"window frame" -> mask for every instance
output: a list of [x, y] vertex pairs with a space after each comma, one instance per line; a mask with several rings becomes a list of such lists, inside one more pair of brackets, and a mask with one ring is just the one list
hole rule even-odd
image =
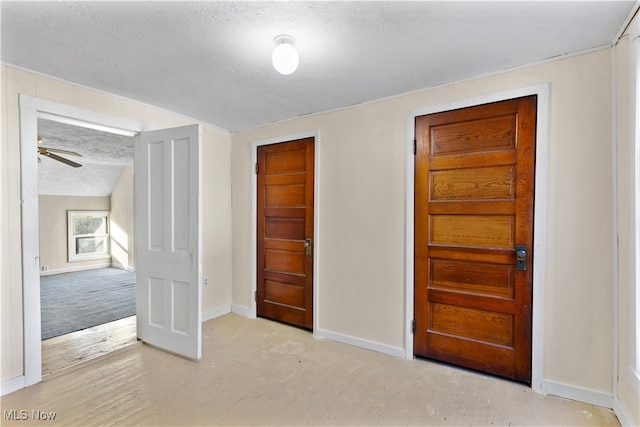
[[[86, 210], [69, 210], [67, 213], [67, 221], [68, 237], [67, 241], [68, 253], [68, 262], [74, 262], [91, 260], [106, 259], [111, 258], [110, 245], [110, 211]], [[75, 220], [80, 217], [85, 217], [104, 218], [106, 231], [105, 233], [95, 233], [83, 235], [75, 234]], [[76, 244], [78, 237], [93, 237], [91, 236], [104, 238], [105, 250], [100, 252], [95, 252], [83, 254], [78, 254]]]

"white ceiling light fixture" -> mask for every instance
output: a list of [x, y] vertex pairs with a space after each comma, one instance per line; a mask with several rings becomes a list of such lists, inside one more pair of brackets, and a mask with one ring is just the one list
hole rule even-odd
[[272, 55], [272, 62], [275, 69], [280, 73], [284, 75], [292, 74], [298, 68], [299, 62], [299, 57], [297, 52], [293, 45], [295, 44], [295, 40], [292, 36], [286, 35], [280, 35], [275, 37], [274, 41], [276, 45]]

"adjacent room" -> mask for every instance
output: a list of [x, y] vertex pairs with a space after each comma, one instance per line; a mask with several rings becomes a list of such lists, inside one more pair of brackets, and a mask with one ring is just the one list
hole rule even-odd
[[[193, 2], [0, 2], [1, 45], [0, 246], [0, 373], [2, 424], [114, 425], [640, 425], [640, 1], [595, 1]], [[107, 325], [127, 321], [125, 339]], [[87, 323], [62, 330], [77, 313]], [[63, 305], [56, 314], [47, 307], [57, 298]], [[97, 276], [111, 276], [112, 293]], [[88, 334], [94, 341], [67, 338]]]
[[133, 264], [133, 138], [95, 130], [48, 119], [38, 119], [38, 181], [42, 358], [42, 375], [47, 375], [89, 360], [136, 342], [135, 313], [135, 274]]

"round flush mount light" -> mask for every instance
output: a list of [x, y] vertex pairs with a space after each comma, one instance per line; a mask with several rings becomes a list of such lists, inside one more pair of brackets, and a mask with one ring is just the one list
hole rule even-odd
[[292, 36], [286, 35], [280, 35], [275, 37], [274, 41], [276, 45], [272, 55], [272, 62], [275, 69], [280, 73], [284, 75], [288, 75], [294, 72], [298, 68], [299, 62], [299, 57], [295, 47], [294, 49], [295, 40]]

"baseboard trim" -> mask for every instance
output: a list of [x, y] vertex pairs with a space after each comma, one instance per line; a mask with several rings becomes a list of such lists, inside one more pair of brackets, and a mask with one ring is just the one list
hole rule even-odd
[[243, 306], [231, 305], [231, 312], [237, 314], [250, 318], [256, 318], [255, 314], [253, 312], [250, 308], [244, 307]]
[[19, 377], [8, 380], [0, 382], [0, 397], [5, 395], [16, 391], [26, 387], [26, 380], [24, 375]]
[[614, 404], [614, 396], [610, 394], [559, 383], [548, 381], [543, 381], [542, 386], [543, 393], [557, 396], [587, 403], [607, 408], [612, 409]]
[[202, 314], [202, 322], [207, 322], [205, 321], [211, 320], [229, 313], [231, 312], [231, 306], [225, 306], [206, 312]]
[[119, 269], [128, 271], [133, 272], [135, 271], [134, 267], [128, 266], [124, 266], [120, 264], [116, 264], [112, 263], [109, 265], [114, 268], [118, 268]]
[[103, 268], [110, 267], [113, 265], [109, 262], [107, 263], [97, 264], [89, 266], [76, 267], [72, 267], [60, 269], [43, 271], [40, 272], [40, 276], [45, 276], [65, 273], [83, 271]]
[[365, 349], [370, 350], [389, 355], [404, 358], [406, 357], [406, 353], [405, 349], [390, 346], [346, 335], [319, 329], [314, 330], [314, 337], [321, 339], [326, 339], [346, 344]]
[[618, 419], [622, 426], [633, 426], [635, 425], [633, 421], [626, 411], [617, 397], [614, 397], [613, 402], [613, 410]]

